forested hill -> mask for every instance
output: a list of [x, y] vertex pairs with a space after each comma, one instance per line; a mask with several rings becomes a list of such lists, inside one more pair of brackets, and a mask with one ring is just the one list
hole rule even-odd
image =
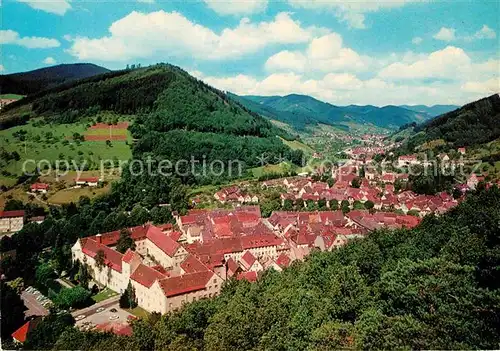
[[82, 332], [75, 328], [55, 324], [50, 318], [31, 333], [25, 349], [134, 350], [322, 350], [351, 349], [356, 350], [435, 349], [497, 349], [500, 337], [500, 191], [496, 186], [489, 190], [480, 190], [450, 212], [440, 217], [427, 216], [419, 226], [411, 230], [379, 231], [332, 252], [318, 252], [308, 256], [304, 262], [295, 262], [281, 273], [269, 270], [255, 283], [231, 280], [224, 286], [220, 296], [187, 304], [181, 311], [161, 317], [157, 316], [134, 322], [132, 337], [121, 337], [95, 332]]
[[394, 128], [409, 123], [415, 122], [420, 123], [433, 117], [424, 112], [419, 112], [396, 106], [388, 106], [380, 107], [368, 105], [364, 106], [353, 105], [345, 106], [337, 106], [321, 101], [309, 96], [294, 94], [284, 96], [242, 96], [238, 97], [241, 103], [251, 109], [269, 118], [276, 119], [290, 125], [298, 130], [303, 130], [309, 125], [314, 125], [320, 123], [337, 126], [348, 123], [371, 124], [376, 126], [385, 128], [390, 127]]
[[24, 95], [36, 93], [45, 89], [53, 87], [59, 84], [93, 76], [111, 71], [103, 67], [88, 63], [77, 63], [75, 64], [62, 64], [50, 67], [38, 69], [31, 71], [5, 75], [0, 75], [0, 93], [5, 94], [10, 93]]
[[301, 163], [302, 152], [290, 150], [277, 136], [287, 139], [293, 139], [288, 133], [274, 126], [266, 119], [235, 102], [224, 93], [207, 85], [176, 66], [160, 64], [151, 67], [129, 70], [115, 71], [73, 82], [66, 83], [29, 96], [6, 106], [0, 115], [0, 121], [4, 128], [25, 122], [30, 118], [41, 118], [50, 123], [72, 123], [83, 120], [88, 122], [95, 121], [95, 116], [104, 113], [110, 113], [133, 122], [130, 128], [132, 135], [136, 141], [133, 151], [134, 157], [139, 158], [147, 155], [170, 160], [174, 163], [179, 160], [203, 159], [209, 162], [216, 160], [224, 162], [231, 160], [243, 161], [243, 169], [259, 165], [259, 157], [263, 155], [271, 163], [280, 156], [284, 157], [296, 163]]
[[498, 93], [468, 104], [454, 111], [444, 114], [417, 127], [415, 131], [420, 132], [410, 139], [409, 145], [412, 149], [417, 146], [429, 141], [441, 139], [455, 148], [466, 146], [473, 146], [489, 142], [500, 137], [500, 97]]

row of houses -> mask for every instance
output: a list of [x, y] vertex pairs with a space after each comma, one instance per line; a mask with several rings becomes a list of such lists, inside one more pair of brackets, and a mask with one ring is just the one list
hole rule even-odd
[[[320, 200], [324, 200], [329, 209], [333, 201], [340, 203], [347, 201], [351, 209], [356, 202], [365, 203], [369, 201], [373, 203], [374, 210], [384, 210], [388, 211], [401, 210], [406, 214], [410, 211], [416, 211], [422, 216], [433, 212], [442, 213], [457, 205], [458, 201], [445, 192], [434, 195], [419, 195], [411, 191], [396, 192], [394, 184], [394, 179], [401, 179], [403, 182], [407, 180], [407, 175], [402, 176], [394, 174], [384, 174], [383, 179], [387, 182], [383, 182], [383, 186], [377, 183], [370, 182], [368, 178], [362, 178], [358, 187], [353, 187], [352, 183], [358, 176], [353, 173], [349, 173], [345, 177], [343, 173], [339, 173], [336, 182], [330, 187], [327, 183], [315, 181], [309, 178], [301, 179], [293, 181], [284, 180], [282, 185], [286, 188], [286, 192], [281, 194], [282, 206], [287, 201], [291, 201], [295, 204], [301, 204], [305, 207], [311, 202], [319, 203]], [[351, 179], [350, 182], [345, 179]]]
[[238, 186], [233, 186], [231, 187], [224, 188], [214, 194], [215, 199], [224, 204], [230, 202], [234, 203], [247, 204], [253, 204], [258, 203], [259, 199], [256, 195], [250, 194], [243, 190]]

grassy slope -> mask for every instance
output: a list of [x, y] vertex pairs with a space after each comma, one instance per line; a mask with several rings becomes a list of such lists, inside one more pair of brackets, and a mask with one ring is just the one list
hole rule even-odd
[[0, 99], [18, 99], [16, 100], [23, 98], [24, 96], [25, 95], [11, 94], [0, 94]]
[[287, 140], [281, 138], [282, 142], [293, 150], [301, 150], [306, 154], [311, 154], [315, 152], [315, 150], [309, 146], [299, 141], [295, 140], [291, 141], [287, 141]]
[[[25, 160], [36, 160], [34, 161], [47, 160], [52, 162], [60, 159], [60, 155], [63, 154], [63, 159], [86, 160], [94, 164], [98, 167], [101, 160], [112, 159], [116, 157], [120, 160], [127, 160], [131, 158], [131, 151], [129, 146], [123, 141], [113, 141], [111, 147], [107, 146], [105, 141], [85, 141], [78, 144], [71, 141], [66, 145], [62, 142], [76, 133], [84, 134], [86, 130], [86, 124], [82, 123], [72, 124], [63, 124], [45, 125], [37, 127], [33, 125], [33, 120], [26, 125], [14, 127], [6, 130], [0, 131], [0, 143], [7, 152], [17, 151], [22, 158], [18, 161], [11, 160], [8, 165], [2, 165], [2, 170], [5, 170], [16, 176], [21, 175]], [[27, 136], [26, 141], [21, 141], [12, 134], [21, 130], [27, 131]], [[47, 132], [52, 132], [53, 138], [47, 138]], [[130, 141], [130, 134], [126, 131]], [[41, 141], [37, 141], [38, 136]]]

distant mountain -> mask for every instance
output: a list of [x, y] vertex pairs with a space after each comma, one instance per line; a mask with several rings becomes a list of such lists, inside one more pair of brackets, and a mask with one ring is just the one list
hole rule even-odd
[[378, 107], [369, 105], [365, 106], [352, 105], [346, 106], [337, 106], [321, 101], [309, 96], [294, 94], [285, 96], [232, 96], [245, 106], [250, 109], [266, 117], [279, 120], [289, 124], [298, 129], [303, 129], [310, 125], [321, 123], [332, 125], [342, 125], [349, 122], [353, 123], [366, 124], [366, 123], [385, 128], [395, 128], [405, 124], [414, 122], [421, 123], [433, 117], [425, 112], [419, 112], [396, 106], [390, 106]]
[[88, 63], [78, 63], [76, 64], [63, 64], [45, 68], [37, 69], [32, 71], [17, 73], [6, 75], [0, 75], [0, 93], [5, 94], [10, 93], [24, 95], [30, 95], [55, 86], [59, 84], [90, 77], [111, 71], [103, 67]]
[[435, 105], [431, 106], [421, 105], [400, 105], [399, 107], [414, 111], [416, 112], [425, 113], [433, 117], [435, 117], [454, 110], [458, 109], [460, 106], [454, 105]]
[[409, 144], [411, 149], [426, 142], [433, 140], [441, 139], [448, 143], [454, 147], [471, 146], [482, 144], [492, 141], [500, 137], [500, 97], [498, 93], [493, 95], [468, 104], [460, 108], [437, 117], [419, 126], [415, 129], [418, 133], [410, 139]]

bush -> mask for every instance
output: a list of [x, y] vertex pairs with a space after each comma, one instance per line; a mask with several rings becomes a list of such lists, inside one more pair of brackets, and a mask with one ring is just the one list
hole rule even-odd
[[62, 309], [75, 308], [82, 308], [88, 306], [91, 302], [90, 298], [91, 294], [88, 290], [80, 286], [69, 289], [63, 289], [54, 297], [53, 301], [56, 306]]

